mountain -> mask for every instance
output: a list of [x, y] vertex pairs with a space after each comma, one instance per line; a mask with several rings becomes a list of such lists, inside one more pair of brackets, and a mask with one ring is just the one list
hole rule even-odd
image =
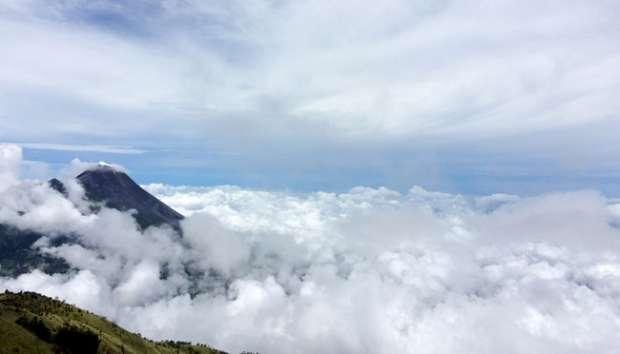
[[97, 168], [87, 170], [80, 174], [76, 177], [80, 184], [84, 187], [87, 199], [96, 202], [103, 202], [106, 207], [124, 211], [135, 209], [136, 213], [134, 216], [139, 225], [143, 228], [150, 226], [158, 226], [164, 224], [168, 224], [179, 230], [179, 221], [185, 217], [171, 208], [146, 191], [133, 181], [127, 174], [112, 167], [103, 165]]
[[160, 342], [151, 341], [139, 335], [128, 331], [101, 317], [72, 305], [32, 292], [23, 292], [17, 293], [5, 292], [0, 295], [0, 353], [57, 353], [80, 354], [109, 353], [127, 354], [132, 353], [158, 353], [227, 354], [202, 344], [193, 344], [185, 342], [164, 341]]
[[[143, 189], [124, 172], [106, 164], [101, 164], [79, 174], [76, 178], [85, 190], [85, 195], [88, 200], [95, 203], [101, 203], [107, 207], [122, 211], [135, 210], [134, 216], [138, 224], [143, 228], [167, 224], [180, 231], [179, 222], [185, 217]], [[49, 183], [50, 187], [66, 195], [66, 189], [62, 183], [56, 179], [52, 179]]]
[[[35, 293], [28, 292], [12, 293], [8, 291], [0, 295], [0, 353], [55, 353], [78, 354], [111, 353], [161, 353], [224, 354], [205, 345], [171, 341], [155, 342], [125, 330], [104, 318], [57, 300]], [[169, 225], [180, 233], [180, 222], [183, 216], [144, 190], [125, 173], [110, 166], [102, 165], [79, 174], [75, 179], [84, 187], [85, 197], [91, 204], [91, 211], [97, 213], [103, 206], [124, 211], [131, 211], [139, 227], [144, 229], [150, 226]], [[45, 234], [0, 223], [0, 276], [12, 277], [29, 272], [35, 268], [50, 274], [67, 272], [71, 267], [62, 259], [41, 253], [32, 245]], [[48, 186], [68, 198], [68, 190], [60, 180], [53, 179], [48, 182]], [[70, 235], [54, 235], [52, 246], [79, 241]], [[18, 212], [22, 215], [27, 212]]]
[[69, 265], [62, 259], [51, 256], [52, 255], [42, 254], [31, 246], [44, 235], [33, 231], [25, 230], [21, 230], [9, 225], [0, 224], [0, 276], [14, 276], [29, 272], [35, 268], [49, 274], [58, 273], [63, 273], [69, 270]]
[[[79, 174], [76, 178], [77, 182], [81, 184], [85, 192], [85, 198], [92, 203], [91, 210], [96, 213], [103, 206], [123, 211], [132, 211], [134, 217], [140, 228], [145, 229], [150, 226], [168, 225], [181, 234], [180, 221], [185, 217], [143, 189], [129, 177], [126, 173], [108, 165], [101, 164]], [[44, 235], [30, 230], [20, 230], [10, 225], [0, 224], [0, 276], [14, 276], [28, 272], [36, 268], [48, 273], [66, 272], [69, 268], [64, 260], [40, 253], [31, 246]], [[67, 197], [67, 190], [64, 184], [57, 179], [53, 179], [48, 182], [49, 187]], [[55, 237], [55, 242], [60, 244], [71, 240], [67, 234], [65, 237]]]

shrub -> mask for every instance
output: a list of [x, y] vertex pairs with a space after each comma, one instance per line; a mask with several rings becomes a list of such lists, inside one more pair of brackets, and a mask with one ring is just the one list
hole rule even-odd
[[40, 318], [36, 316], [29, 318], [25, 316], [20, 316], [16, 321], [16, 323], [29, 331], [42, 340], [48, 342], [52, 339], [52, 335], [50, 330]]
[[100, 343], [100, 339], [98, 335], [91, 331], [86, 329], [81, 329], [72, 325], [66, 325], [59, 330], [54, 339], [54, 342], [71, 353], [76, 354], [96, 354]]

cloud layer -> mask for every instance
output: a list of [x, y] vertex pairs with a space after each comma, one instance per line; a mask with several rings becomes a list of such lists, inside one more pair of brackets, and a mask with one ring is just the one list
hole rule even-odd
[[[4, 3], [0, 9], [4, 37], [11, 49], [3, 58], [3, 86], [9, 98], [23, 89], [43, 99], [56, 95], [53, 114], [78, 112], [89, 106], [124, 114], [163, 112], [148, 119], [162, 135], [162, 128], [173, 128], [162, 119], [173, 113], [183, 124], [172, 131], [190, 133], [190, 122], [205, 127], [234, 128], [241, 122], [262, 127], [270, 135], [294, 131], [345, 138], [362, 139], [435, 135], [486, 137], [590, 123], [613, 118], [618, 108], [613, 92], [620, 79], [618, 68], [619, 52], [614, 42], [620, 29], [613, 15], [617, 9], [615, 2], [554, 1], [543, 4], [508, 1], [488, 1], [472, 6], [452, 1], [438, 2], [391, 0], [382, 2], [327, 2], [218, 1], [207, 4], [197, 1], [164, 1], [123, 5], [109, 1], [96, 2], [78, 1], [55, 4], [38, 1]], [[90, 119], [82, 128], [95, 127], [103, 134], [120, 133], [117, 126]], [[17, 129], [19, 102], [8, 105], [9, 128]], [[126, 134], [141, 127], [118, 117]], [[65, 134], [66, 126], [55, 125], [50, 130]]]
[[[185, 215], [182, 239], [169, 228], [151, 228], [141, 233], [130, 215], [106, 208], [96, 215], [88, 214], [78, 186], [69, 183], [73, 204], [42, 184], [17, 180], [13, 186], [0, 193], [0, 222], [49, 234], [37, 243], [41, 250], [63, 258], [76, 269], [68, 274], [47, 275], [37, 271], [0, 281], [0, 289], [33, 290], [88, 308], [148, 337], [203, 341], [232, 353], [248, 350], [270, 353], [472, 353], [613, 353], [620, 342], [620, 260], [619, 247], [620, 204], [592, 190], [521, 198], [507, 194], [476, 198], [428, 191], [416, 186], [404, 194], [384, 188], [358, 187], [340, 194], [322, 192], [301, 194], [252, 190], [231, 186], [200, 188], [151, 185], [145, 187]], [[58, 233], [74, 233], [75, 242], [55, 247], [48, 240]], [[2, 156], [14, 157], [19, 148], [2, 147]], [[3, 173], [15, 163], [1, 163]]]

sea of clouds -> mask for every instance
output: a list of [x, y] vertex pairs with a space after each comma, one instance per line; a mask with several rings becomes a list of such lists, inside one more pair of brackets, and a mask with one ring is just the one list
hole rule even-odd
[[[184, 215], [182, 238], [167, 226], [140, 231], [130, 214], [104, 208], [97, 214], [90, 214], [80, 186], [69, 178], [63, 179], [69, 190], [68, 199], [40, 182], [19, 179], [21, 149], [12, 145], [0, 146], [0, 222], [48, 234], [35, 244], [40, 250], [63, 258], [75, 269], [67, 274], [45, 274], [37, 270], [14, 278], [0, 278], [0, 290], [29, 290], [60, 298], [104, 316], [149, 338], [200, 341], [235, 354], [246, 349], [263, 353], [615, 353], [620, 345], [620, 203], [591, 190], [523, 198], [511, 195], [472, 197], [435, 192], [414, 186], [405, 194], [385, 188], [356, 187], [345, 193], [299, 193], [249, 190], [233, 186], [193, 187], [152, 184], [143, 187]], [[76, 242], [52, 247], [51, 238], [70, 233]]]

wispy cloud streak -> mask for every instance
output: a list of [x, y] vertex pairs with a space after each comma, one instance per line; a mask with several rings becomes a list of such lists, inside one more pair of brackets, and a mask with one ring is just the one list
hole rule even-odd
[[146, 152], [146, 150], [137, 149], [123, 146], [103, 145], [91, 145], [69, 144], [33, 143], [12, 143], [20, 146], [25, 149], [44, 150], [66, 151], [85, 152], [94, 152], [116, 154], [142, 154]]

